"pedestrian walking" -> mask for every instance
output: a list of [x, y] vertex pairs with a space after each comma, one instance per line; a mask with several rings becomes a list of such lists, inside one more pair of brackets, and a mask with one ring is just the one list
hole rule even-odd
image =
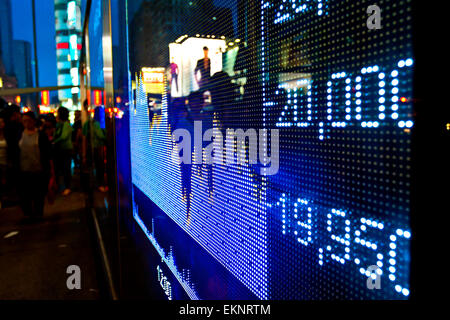
[[26, 218], [32, 222], [38, 221], [43, 218], [45, 198], [48, 188], [48, 184], [50, 177], [54, 175], [52, 156], [51, 149], [51, 145], [45, 133], [38, 131], [35, 114], [32, 112], [28, 112], [23, 115], [24, 130], [19, 141], [19, 163], [20, 167], [19, 186], [20, 205]]
[[57, 117], [57, 122], [55, 134], [53, 142], [54, 146], [55, 157], [56, 163], [56, 169], [58, 180], [63, 180], [64, 188], [63, 195], [66, 196], [71, 193], [71, 177], [72, 179], [71, 167], [73, 147], [72, 140], [72, 128], [69, 122], [69, 110], [64, 107], [59, 107]]

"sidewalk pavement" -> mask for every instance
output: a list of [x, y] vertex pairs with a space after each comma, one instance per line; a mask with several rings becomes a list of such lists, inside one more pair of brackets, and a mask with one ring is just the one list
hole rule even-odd
[[[18, 206], [0, 210], [0, 300], [19, 300], [23, 299], [40, 300], [66, 299], [71, 300], [91, 300], [100, 298], [94, 255], [86, 216], [84, 195], [80, 192], [74, 192], [66, 197], [58, 196], [53, 205], [45, 204], [44, 221], [33, 224], [22, 224], [23, 214]], [[72, 274], [67, 274], [67, 268], [71, 265], [78, 265], [81, 270], [81, 289], [68, 290], [66, 280]]]

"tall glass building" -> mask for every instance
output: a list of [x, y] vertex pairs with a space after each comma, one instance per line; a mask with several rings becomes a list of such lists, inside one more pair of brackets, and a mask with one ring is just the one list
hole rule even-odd
[[[58, 81], [58, 86], [79, 86], [78, 69], [77, 71], [81, 47], [81, 19], [80, 0], [55, 0], [55, 19], [56, 39], [57, 59]], [[78, 104], [78, 98], [79, 88], [71, 88], [73, 89], [60, 90], [58, 94], [62, 104], [70, 108], [75, 108]]]
[[11, 75], [14, 73], [13, 66], [13, 50], [12, 33], [11, 10], [11, 4], [10, 0], [6, 0], [4, 1], [0, 1], [0, 19], [1, 23], [0, 32], [0, 60], [2, 60], [5, 70], [6, 74]]

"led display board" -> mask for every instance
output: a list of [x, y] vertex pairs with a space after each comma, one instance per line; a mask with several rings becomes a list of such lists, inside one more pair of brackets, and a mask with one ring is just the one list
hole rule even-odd
[[[234, 64], [225, 71], [222, 65], [226, 44], [225, 40], [183, 36], [183, 41], [167, 44], [168, 76], [160, 114], [149, 114], [144, 78], [137, 78], [136, 97], [130, 111], [130, 126], [133, 216], [162, 260], [155, 269], [159, 278], [164, 277], [163, 290], [170, 299], [190, 298], [195, 299], [407, 299], [410, 295], [410, 242], [413, 235], [410, 224], [411, 135], [414, 128], [412, 82], [414, 63], [411, 29], [411, 1], [386, 0], [381, 3], [381, 28], [372, 28], [368, 22], [371, 17], [369, 1], [299, 0], [240, 2], [223, 0], [220, 7], [231, 8], [229, 27], [233, 36], [242, 39]], [[202, 69], [210, 70], [208, 85], [202, 86]], [[211, 107], [207, 110], [205, 96], [207, 90], [211, 95]], [[200, 61], [204, 56], [203, 47], [207, 47], [210, 62]], [[198, 12], [199, 19], [210, 19]], [[237, 83], [246, 83], [242, 89]]]
[[163, 94], [164, 88], [164, 78], [165, 68], [142, 68], [142, 80], [144, 84], [144, 89], [146, 93], [159, 94]]

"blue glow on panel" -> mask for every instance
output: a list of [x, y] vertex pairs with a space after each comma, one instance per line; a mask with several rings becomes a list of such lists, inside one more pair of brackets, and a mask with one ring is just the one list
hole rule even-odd
[[[280, 168], [276, 176], [262, 176], [257, 165], [192, 164], [188, 179], [191, 189], [186, 197], [182, 167], [172, 160], [172, 131], [167, 91], [163, 96], [161, 113], [150, 113], [141, 78], [137, 78], [136, 100], [130, 112], [130, 128], [132, 184], [162, 210], [177, 228], [174, 232], [186, 234], [233, 278], [260, 299], [407, 299], [411, 294], [409, 285], [411, 232], [409, 210], [411, 133], [414, 129], [412, 81], [414, 64], [407, 18], [398, 29], [388, 25], [377, 34], [364, 29], [348, 30], [348, 21], [356, 21], [365, 6], [358, 2], [351, 8], [347, 2], [333, 0], [292, 0], [262, 1], [258, 12], [257, 61], [255, 69], [258, 97], [249, 102], [233, 105], [233, 112], [240, 116], [256, 111], [245, 120], [259, 128], [278, 129], [280, 133]], [[193, 283], [209, 282], [201, 276], [187, 277], [174, 262], [175, 253], [184, 248], [163, 249], [145, 221], [145, 213], [135, 212], [134, 219], [192, 299], [209, 299]], [[381, 278], [381, 289], [367, 288], [367, 280]], [[222, 125], [218, 113], [213, 112], [212, 125], [216, 131]], [[408, 12], [409, 0], [400, 0], [398, 6]], [[395, 17], [386, 9], [386, 22]], [[200, 153], [203, 161], [207, 154], [204, 148]]]
[[[334, 190], [334, 187], [356, 178], [360, 185], [377, 186], [376, 178], [370, 181], [365, 167], [356, 165], [356, 158], [364, 164], [371, 156], [362, 148], [364, 141], [371, 141], [372, 153], [379, 152], [378, 143], [383, 148], [383, 139], [390, 141], [385, 135], [400, 131], [399, 155], [403, 156], [409, 142], [409, 129], [414, 126], [411, 101], [414, 58], [409, 57], [410, 49], [384, 59], [373, 58], [374, 64], [363, 62], [354, 57], [350, 66], [330, 72], [331, 66], [325, 71], [319, 69], [318, 76], [308, 75], [307, 90], [302, 90], [300, 100], [298, 94], [300, 86], [290, 80], [280, 83], [275, 94], [281, 96], [286, 93], [286, 104], [276, 119], [276, 127], [287, 130], [286, 134], [299, 139], [298, 144], [290, 139], [289, 152], [285, 157], [286, 171], [270, 180], [274, 188], [268, 193], [272, 203], [270, 215], [278, 216], [278, 231], [287, 243], [276, 250], [299, 250], [299, 258], [281, 258], [284, 263], [277, 263], [277, 268], [284, 268], [283, 264], [303, 263], [295, 269], [282, 269], [297, 276], [278, 275], [286, 287], [277, 291], [278, 296], [283, 296], [289, 281], [310, 282], [312, 274], [316, 282], [332, 280], [339, 281], [343, 287], [365, 287], [361, 283], [369, 277], [380, 276], [383, 290], [379, 292], [378, 298], [400, 299], [409, 296], [409, 242], [403, 242], [401, 249], [389, 243], [395, 234], [405, 234], [397, 226], [409, 226], [407, 207], [394, 205], [388, 209], [388, 203], [382, 206], [387, 213], [374, 202], [363, 208], [355, 206], [355, 202], [370, 201], [370, 197], [357, 197], [355, 183], [347, 192]], [[314, 207], [311, 218], [311, 243], [299, 242], [296, 247], [292, 242], [301, 230], [296, 230], [294, 204], [297, 197], [305, 200]], [[278, 6], [277, 1], [269, 3], [262, 2], [263, 15], [262, 23], [275, 12], [275, 24], [300, 21], [296, 26], [307, 25], [321, 25], [316, 15], [311, 13], [297, 20], [294, 14], [288, 14], [289, 6]], [[296, 297], [309, 298], [313, 296], [320, 299], [327, 293], [319, 293], [320, 289], [310, 289], [307, 294], [296, 293]], [[272, 46], [270, 35], [266, 34], [267, 44], [263, 42], [261, 51], [278, 51], [276, 41]], [[270, 55], [266, 62], [275, 79], [279, 72], [286, 72], [277, 65], [272, 65]], [[278, 39], [286, 37], [291, 33], [290, 26], [273, 32]], [[291, 163], [302, 162], [301, 175], [294, 176]], [[310, 265], [314, 253], [317, 259], [315, 264], [324, 271], [322, 275]], [[330, 296], [348, 298], [347, 293], [332, 290]], [[340, 6], [330, 0], [327, 4], [327, 13]], [[343, 272], [343, 266], [360, 274], [360, 282], [348, 271]], [[368, 298], [377, 293], [366, 289], [360, 299]], [[394, 265], [399, 256], [397, 252], [401, 252], [401, 272]], [[310, 110], [319, 116], [309, 118], [301, 116]], [[267, 78], [263, 77], [263, 85], [267, 88], [274, 85]], [[368, 269], [369, 265], [378, 267], [374, 275]], [[346, 149], [344, 141], [359, 141], [359, 143], [347, 143]], [[345, 169], [354, 168], [357, 172], [349, 170], [345, 176]], [[349, 199], [345, 204], [339, 196]], [[329, 182], [322, 188], [324, 178]], [[410, 237], [412, 232], [406, 230], [406, 235]], [[379, 159], [374, 158], [372, 164], [376, 164]], [[366, 158], [358, 157], [362, 152]], [[312, 291], [317, 290], [317, 297]], [[305, 250], [306, 246], [313, 251]], [[338, 173], [344, 175], [341, 179]], [[333, 202], [342, 204], [337, 206]]]
[[178, 281], [192, 300], [199, 300], [198, 294], [195, 289], [195, 285], [191, 281], [189, 274], [190, 274], [189, 270], [182, 269], [184, 271], [179, 272], [175, 262], [173, 252], [171, 247], [167, 254], [165, 251], [159, 244], [155, 237], [154, 233], [154, 229], [150, 231], [142, 220], [138, 213], [136, 208], [136, 204], [133, 196], [133, 216], [136, 221], [143, 231], [146, 236], [152, 244], [160, 256], [162, 261], [166, 264], [175, 276]]
[[[357, 126], [365, 128], [375, 128], [392, 124], [386, 122], [394, 119], [400, 128], [410, 128], [414, 125], [412, 120], [402, 120], [410, 118], [410, 104], [399, 101], [398, 95], [411, 96], [411, 88], [405, 86], [401, 92], [398, 86], [398, 72], [389, 72], [389, 69], [381, 71], [379, 66], [370, 66], [361, 68], [359, 73], [353, 73], [339, 72], [331, 74], [326, 80], [327, 90], [327, 115], [323, 120], [321, 127], [342, 128]], [[317, 126], [318, 124], [310, 115], [318, 105], [312, 105], [310, 96], [319, 94], [312, 91], [312, 80], [298, 80], [296, 86], [290, 87], [286, 84], [280, 84], [278, 88], [287, 90], [287, 102], [279, 116], [276, 126], [281, 128], [286, 127], [302, 127]], [[374, 91], [378, 79], [385, 79], [386, 73], [391, 74], [392, 86], [387, 87], [384, 80], [378, 82], [379, 92]], [[410, 68], [402, 73], [403, 81], [410, 79], [413, 74]], [[319, 127], [317, 136], [321, 141], [325, 137], [323, 132], [330, 132]], [[392, 101], [391, 109], [386, 110], [385, 106], [386, 100]], [[370, 109], [378, 104], [378, 113]], [[399, 113], [399, 102], [402, 107]], [[411, 57], [405, 61], [412, 61]], [[406, 68], [406, 63], [401, 65]], [[278, 89], [275, 94], [280, 94]], [[395, 62], [395, 67], [399, 64]]]
[[[190, 212], [188, 216], [186, 201], [182, 196], [181, 173], [180, 167], [171, 157], [173, 145], [170, 128], [167, 119], [167, 102], [163, 101], [162, 115], [154, 115], [151, 123], [142, 81], [138, 79], [136, 108], [130, 115], [131, 160], [132, 164], [132, 182], [195, 240], [261, 299], [267, 299], [267, 239], [264, 180], [259, 184], [252, 180], [253, 173], [251, 167], [215, 165], [193, 165], [191, 180], [192, 187]], [[208, 170], [212, 170], [212, 186], [207, 183]], [[153, 155], [150, 159], [147, 155]]]

